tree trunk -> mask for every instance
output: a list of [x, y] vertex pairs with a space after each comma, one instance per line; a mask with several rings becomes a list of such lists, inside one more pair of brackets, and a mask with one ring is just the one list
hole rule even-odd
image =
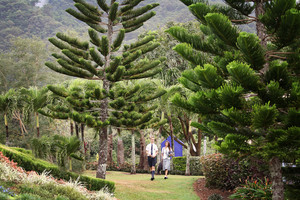
[[123, 141], [121, 136], [121, 132], [119, 128], [118, 130], [118, 142], [117, 157], [117, 161], [120, 168], [122, 168], [124, 164], [124, 148]]
[[269, 167], [271, 178], [273, 194], [272, 195], [272, 200], [284, 200], [284, 187], [282, 179], [282, 174], [281, 167], [282, 165], [279, 159], [280, 158], [274, 157], [269, 161]]
[[84, 124], [81, 123], [81, 137], [83, 145], [85, 140], [84, 139]]
[[[102, 127], [99, 133], [99, 157], [97, 169], [96, 177], [99, 178], [105, 179], [106, 177], [107, 155], [108, 151], [107, 147], [108, 139], [107, 131], [107, 127]], [[108, 99], [106, 98], [101, 101], [101, 121], [103, 122], [107, 120], [108, 116]], [[109, 91], [109, 83], [107, 80], [103, 80], [103, 89], [106, 89], [104, 90]]]
[[8, 127], [7, 116], [8, 115], [4, 114], [4, 118], [6, 131], [6, 144], [5, 142], [6, 146], [9, 146], [9, 136]]
[[[107, 127], [102, 127], [100, 132], [99, 133], [99, 157], [97, 169], [96, 177], [99, 178], [105, 179], [106, 175], [107, 151], [108, 151], [107, 146], [108, 135], [107, 134]], [[108, 17], [107, 30], [107, 37], [109, 42], [108, 47], [108, 53], [106, 57], [105, 55], [105, 62], [104, 69], [105, 69], [106, 69], [110, 66], [111, 60], [111, 51], [113, 32], [113, 22]], [[101, 110], [100, 113], [101, 121], [104, 122], [108, 119], [108, 98], [106, 97], [105, 99], [101, 100], [101, 107], [100, 105]], [[105, 78], [104, 78], [102, 87], [108, 94], [110, 87], [110, 82]], [[105, 70], [104, 71], [103, 77], [107, 77], [106, 76], [106, 74]], [[112, 4], [116, 1], [115, 0], [111, 0], [111, 4]]]
[[158, 165], [160, 163], [162, 159], [161, 156], [161, 137], [162, 127], [159, 128], [157, 143], [158, 150], [157, 161]]
[[76, 136], [79, 140], [79, 127], [76, 121], [75, 124], [75, 128]]
[[144, 134], [141, 130], [140, 133], [140, 159], [139, 168], [143, 170], [147, 170], [148, 169], [147, 162], [147, 160], [146, 147]]
[[207, 139], [205, 135], [204, 140], [203, 144], [204, 142], [203, 147], [203, 155], [205, 156], [206, 155], [207, 143]]
[[188, 146], [187, 144], [187, 149], [186, 153], [187, 151], [186, 162], [186, 168], [185, 175], [189, 176], [190, 174], [190, 145], [191, 147], [190, 143]]
[[[201, 150], [202, 136], [202, 132], [199, 128], [198, 131], [198, 139], [196, 147], [197, 149], [197, 156], [200, 156], [201, 154]], [[201, 119], [199, 117], [198, 119], [198, 123], [201, 123]]]
[[136, 174], [135, 159], [135, 138], [134, 131], [132, 131], [132, 150], [131, 155], [132, 163], [131, 170], [131, 174]]
[[72, 171], [72, 158], [69, 157], [68, 159], [69, 161], [69, 171]]
[[112, 165], [113, 161], [112, 155], [113, 149], [113, 137], [112, 133], [111, 128], [109, 128], [110, 132], [109, 130], [108, 139], [108, 153], [107, 164], [108, 166]]
[[174, 138], [173, 127], [171, 115], [169, 115], [171, 116], [167, 115], [169, 122], [170, 129], [171, 143], [171, 147], [174, 152], [175, 152], [174, 145]]
[[[258, 19], [256, 22], [256, 27], [257, 35], [261, 41], [261, 45], [265, 48], [267, 48], [267, 35], [266, 30], [263, 24]], [[255, 14], [257, 18], [261, 15], [265, 14], [264, 5], [265, 0], [256, 0]], [[261, 71], [263, 74], [267, 72], [269, 68], [269, 64], [267, 61], [264, 65], [264, 67]]]
[[[258, 20], [256, 23], [256, 28], [257, 34], [259, 38], [261, 41], [261, 45], [264, 47], [266, 47], [267, 43], [266, 32], [264, 25]], [[258, 19], [259, 15], [263, 15], [265, 13], [264, 8], [264, 4], [265, 0], [256, 0], [256, 3], [255, 14]]]
[[39, 139], [40, 135], [39, 124], [39, 116], [37, 112], [36, 113], [36, 118], [37, 132], [37, 136]]
[[70, 133], [72, 137], [74, 133], [74, 126], [72, 120], [70, 120]]

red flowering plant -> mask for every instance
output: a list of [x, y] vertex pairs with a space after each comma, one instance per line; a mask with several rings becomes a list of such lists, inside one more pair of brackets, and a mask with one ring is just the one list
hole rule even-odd
[[230, 199], [241, 199], [264, 200], [272, 200], [272, 196], [271, 183], [266, 177], [264, 180], [259, 179], [255, 180], [246, 180], [246, 182], [242, 187], [238, 187], [233, 195], [230, 196]]

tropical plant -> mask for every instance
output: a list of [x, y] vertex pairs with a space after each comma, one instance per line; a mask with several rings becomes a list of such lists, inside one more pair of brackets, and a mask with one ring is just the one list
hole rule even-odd
[[260, 199], [267, 200], [272, 200], [272, 193], [271, 184], [268, 179], [265, 178], [265, 180], [259, 180], [261, 179], [255, 180], [246, 180], [246, 182], [242, 187], [238, 187], [233, 195], [230, 196], [230, 199], [245, 199], [262, 200]]
[[69, 170], [72, 171], [72, 158], [78, 160], [82, 160], [84, 159], [76, 154], [79, 150], [80, 146], [80, 140], [75, 136], [70, 137], [66, 137], [58, 135], [55, 135], [53, 138], [56, 147], [57, 146], [59, 148], [57, 152], [57, 161], [59, 165], [60, 166], [64, 168], [66, 167], [65, 159], [66, 160], [68, 160], [69, 164]]
[[6, 132], [6, 145], [8, 144], [9, 140], [9, 135], [8, 126], [7, 115], [12, 112], [13, 108], [15, 105], [15, 98], [14, 100], [15, 95], [15, 91], [14, 89], [10, 89], [8, 92], [2, 95], [0, 95], [0, 112], [2, 112], [4, 116], [4, 121]]
[[46, 106], [48, 98], [48, 88], [45, 87], [45, 88], [38, 89], [37, 87], [32, 87], [28, 89], [23, 88], [21, 89], [20, 90], [20, 95], [24, 96], [23, 97], [23, 101], [27, 102], [26, 103], [25, 108], [29, 113], [34, 113], [36, 120], [37, 137], [40, 137], [39, 121], [39, 117], [38, 110]]

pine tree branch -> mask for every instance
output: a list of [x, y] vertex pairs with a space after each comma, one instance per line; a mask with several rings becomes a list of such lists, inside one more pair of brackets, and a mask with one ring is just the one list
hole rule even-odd
[[267, 55], [278, 54], [287, 54], [285, 55], [290, 54], [295, 54], [295, 52], [279, 52], [270, 51], [266, 52]]
[[280, 59], [286, 60], [287, 58], [288, 57], [284, 57], [275, 55], [269, 55], [269, 57], [279, 58]]
[[242, 19], [240, 20], [231, 20], [231, 22], [242, 22], [249, 21], [245, 24], [251, 23], [256, 21], [256, 19]]

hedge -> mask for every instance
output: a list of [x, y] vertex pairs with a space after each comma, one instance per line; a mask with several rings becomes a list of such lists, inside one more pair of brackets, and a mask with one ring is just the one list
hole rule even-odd
[[32, 151], [30, 150], [25, 149], [17, 147], [10, 147], [10, 149], [11, 149], [27, 154], [32, 155]]
[[0, 150], [5, 156], [18, 163], [18, 166], [22, 167], [24, 170], [29, 171], [35, 171], [41, 173], [46, 170], [47, 171], [49, 171], [52, 176], [59, 179], [70, 180], [70, 179], [75, 180], [79, 177], [79, 181], [85, 184], [87, 189], [90, 190], [100, 190], [105, 187], [111, 192], [114, 192], [115, 188], [115, 183], [113, 182], [101, 179], [80, 175], [76, 173], [66, 171], [62, 170], [56, 165], [40, 159], [38, 159], [29, 154], [26, 154], [16, 150], [12, 148], [10, 148], [0, 144]]
[[[186, 168], [186, 157], [174, 157], [173, 160], [173, 173], [172, 171], [169, 173], [174, 174], [178, 174], [182, 175], [185, 174]], [[195, 156], [191, 156], [190, 159], [190, 174], [193, 175], [203, 175], [202, 166], [200, 162], [200, 157]]]

